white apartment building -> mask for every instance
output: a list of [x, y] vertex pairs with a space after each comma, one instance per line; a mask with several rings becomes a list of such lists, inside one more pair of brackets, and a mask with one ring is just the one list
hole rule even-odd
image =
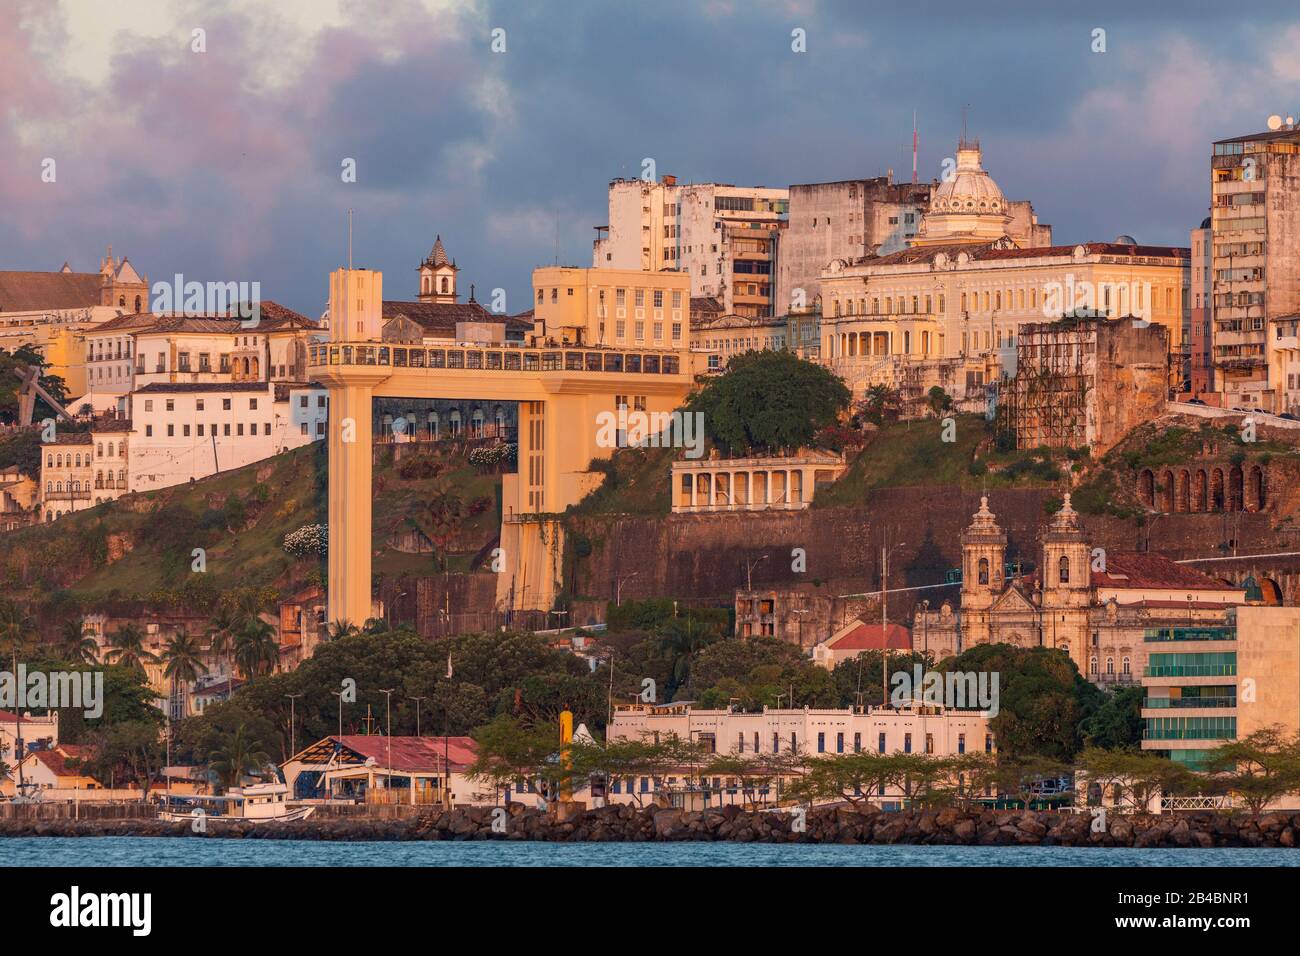
[[128, 480], [130, 492], [148, 491], [206, 477], [255, 462], [325, 437], [328, 412], [327, 391], [322, 388], [261, 381], [184, 383], [154, 382], [134, 391], [130, 397], [134, 428], [129, 446]]
[[651, 271], [681, 270], [691, 277], [690, 296], [717, 296], [726, 312], [752, 316], [772, 316], [777, 237], [788, 210], [789, 191], [783, 188], [745, 187], [714, 183], [678, 184], [674, 176], [663, 176], [658, 182], [620, 179], [609, 183], [609, 224], [597, 228], [600, 233], [592, 246], [594, 268]]
[[126, 396], [133, 390], [156, 382], [197, 383], [253, 381], [299, 382], [305, 376], [306, 350], [313, 335], [321, 331], [318, 324], [273, 302], [262, 301], [257, 323], [222, 316], [159, 315], [150, 313], [120, 316], [85, 332], [88, 391], [81, 403], [88, 403], [98, 412], [115, 409], [124, 414]]

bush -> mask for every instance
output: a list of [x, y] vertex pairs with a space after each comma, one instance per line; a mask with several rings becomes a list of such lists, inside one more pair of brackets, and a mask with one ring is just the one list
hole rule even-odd
[[284, 551], [297, 558], [303, 558], [326, 555], [328, 546], [328, 535], [326, 526], [321, 524], [310, 524], [301, 527], [286, 535], [283, 542]]
[[437, 477], [443, 470], [443, 465], [439, 462], [427, 457], [412, 457], [404, 460], [399, 467], [398, 472], [402, 479], [411, 480], [431, 479]]

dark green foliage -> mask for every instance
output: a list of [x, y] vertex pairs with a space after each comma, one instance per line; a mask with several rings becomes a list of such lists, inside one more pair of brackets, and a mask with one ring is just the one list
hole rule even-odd
[[852, 398], [843, 382], [822, 366], [802, 360], [790, 352], [750, 352], [732, 358], [725, 374], [712, 380], [689, 402], [688, 409], [703, 412], [706, 435], [725, 455], [762, 454], [790, 451], [810, 445], [818, 431], [836, 422]]

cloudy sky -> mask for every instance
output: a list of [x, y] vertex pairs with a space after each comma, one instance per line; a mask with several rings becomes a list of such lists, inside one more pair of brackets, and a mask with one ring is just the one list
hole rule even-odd
[[[414, 297], [415, 267], [438, 232], [483, 300], [495, 286], [507, 289], [510, 312], [527, 308], [530, 269], [553, 261], [589, 266], [593, 224], [604, 223], [607, 181], [639, 174], [644, 157], [681, 179], [772, 186], [910, 171], [912, 111], [920, 117], [922, 178], [935, 178], [961, 131], [963, 105], [984, 148], [986, 166], [1010, 198], [1031, 200], [1060, 243], [1133, 234], [1140, 242], [1187, 244], [1187, 230], [1206, 214], [1210, 141], [1262, 129], [1269, 113], [1300, 115], [1300, 7], [1293, 3], [1104, 2], [1058, 4], [833, 0], [662, 0], [657, 2], [398, 0], [111, 0], [0, 0], [0, 269], [94, 269], [109, 242], [155, 281], [181, 271], [188, 279], [261, 281], [263, 295], [314, 316], [325, 306], [328, 272], [346, 260], [346, 210], [355, 209], [355, 261], [384, 271], [386, 298]], [[357, 182], [342, 182], [341, 163], [356, 159]], [[792, 51], [793, 30], [805, 31], [806, 53]], [[55, 182], [41, 182], [44, 160], [55, 160]], [[1105, 53], [1091, 51], [1097, 29], [1105, 30]], [[504, 30], [505, 52], [491, 49], [495, 29]], [[193, 52], [195, 29], [204, 31], [206, 52]]]

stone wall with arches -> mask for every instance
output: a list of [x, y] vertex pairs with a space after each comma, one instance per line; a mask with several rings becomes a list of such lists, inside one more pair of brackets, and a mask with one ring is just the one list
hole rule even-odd
[[1136, 496], [1141, 505], [1149, 510], [1167, 514], [1189, 513], [1258, 512], [1267, 509], [1271, 503], [1270, 484], [1271, 465], [1247, 459], [1239, 463], [1228, 461], [1198, 461], [1186, 464], [1139, 467], [1137, 475]]

